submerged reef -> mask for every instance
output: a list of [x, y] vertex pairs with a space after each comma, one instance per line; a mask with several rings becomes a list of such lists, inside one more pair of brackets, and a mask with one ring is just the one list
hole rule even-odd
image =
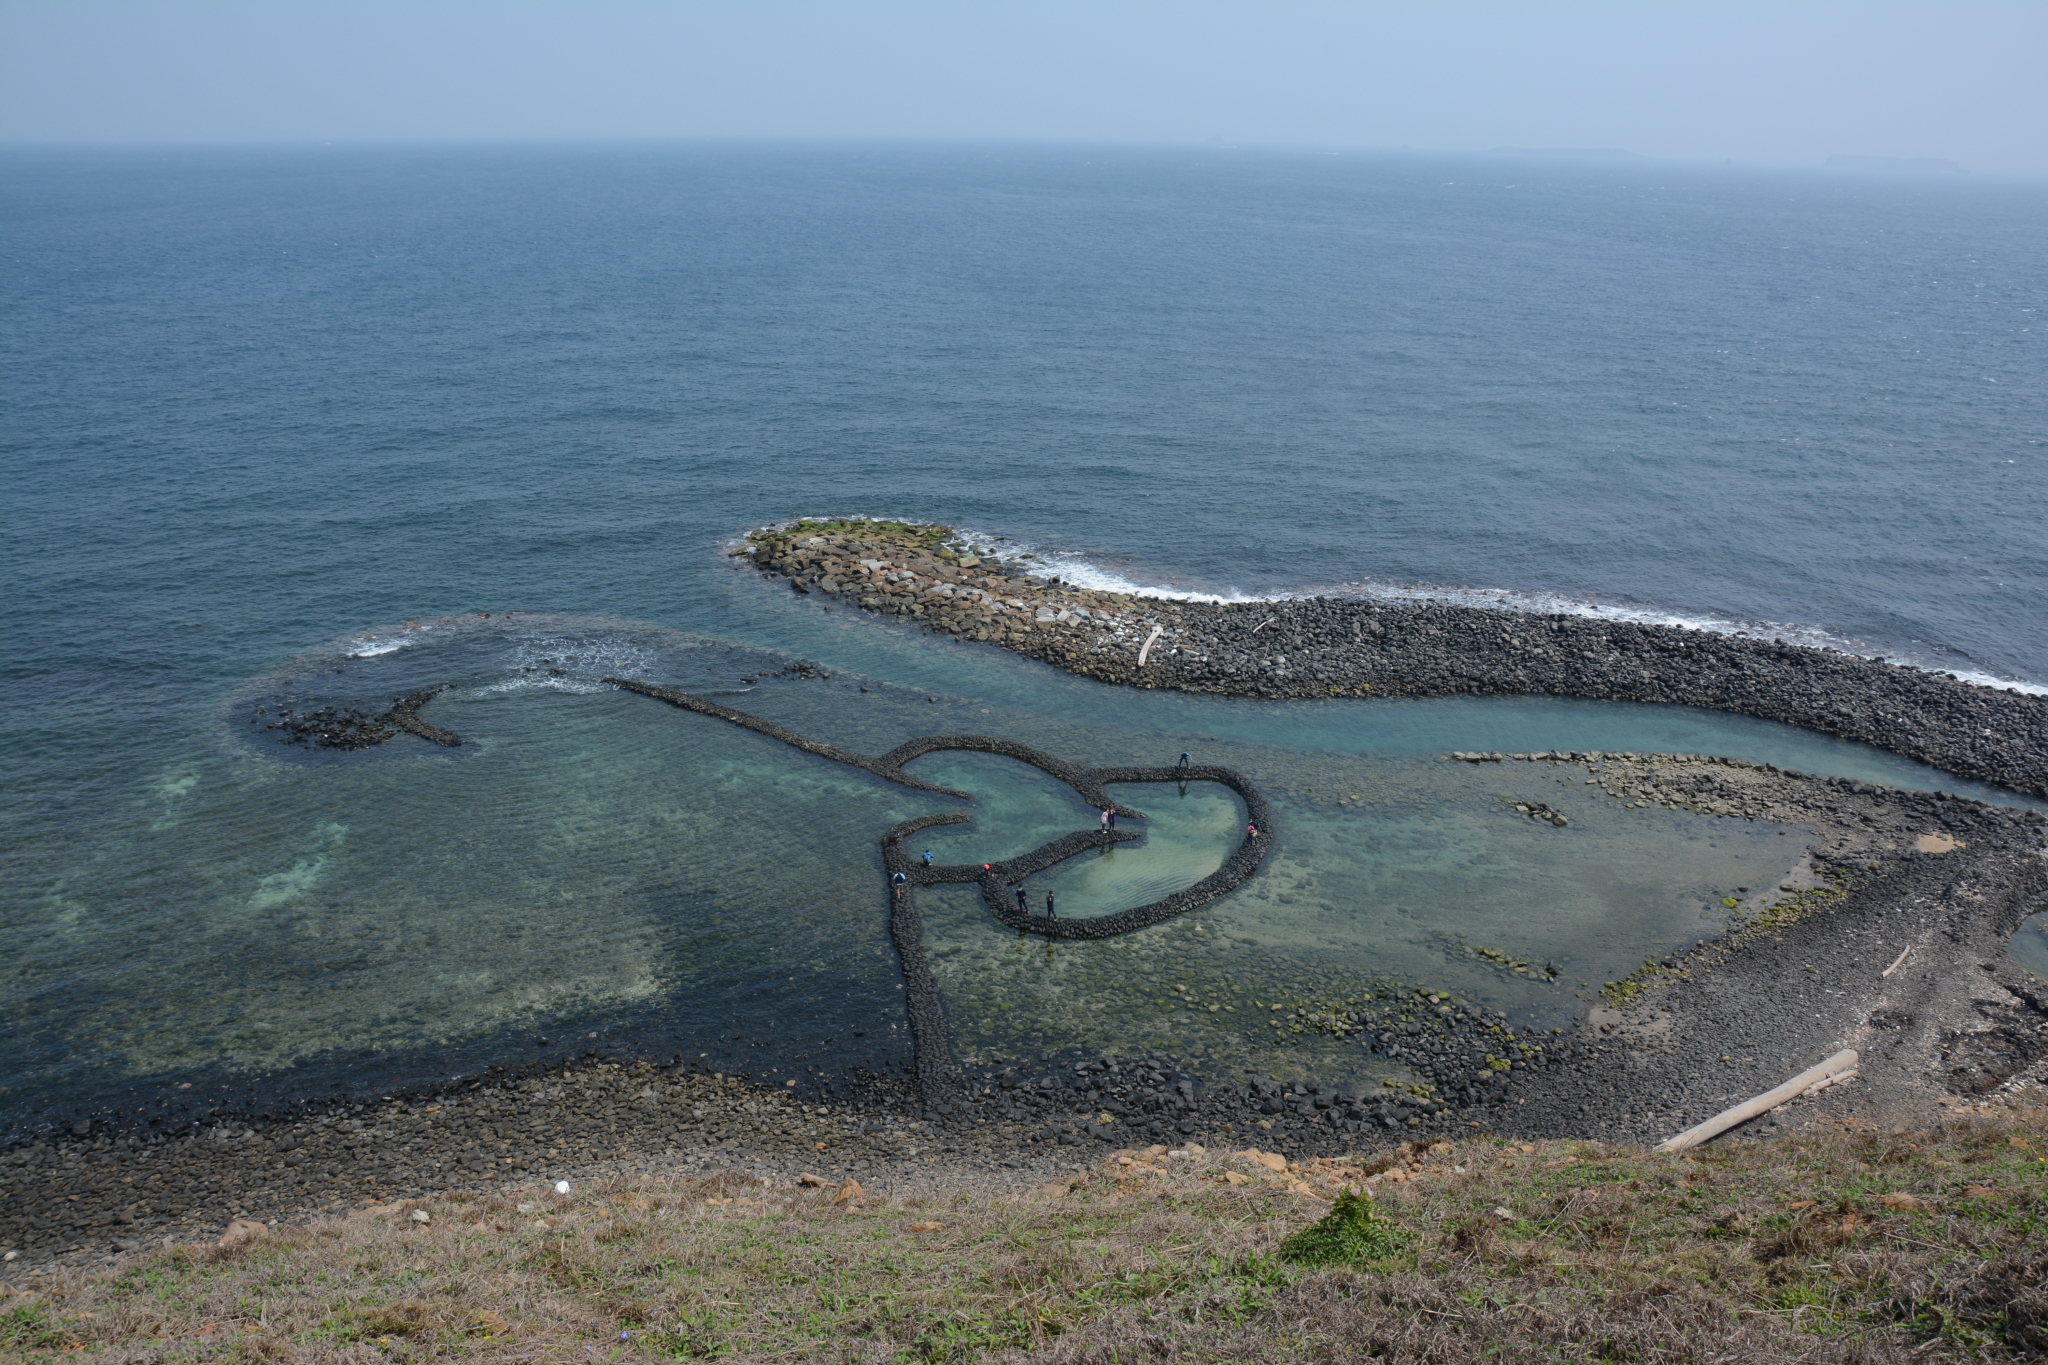
[[[967, 819], [956, 813], [923, 816], [882, 833], [878, 872], [906, 877], [901, 898], [880, 887], [904, 971], [917, 1063], [915, 1086], [874, 1074], [810, 1079], [803, 1089], [748, 1083], [704, 1060], [584, 1059], [459, 1079], [422, 1095], [337, 1097], [250, 1111], [199, 1094], [155, 1119], [127, 1104], [44, 1131], [0, 1155], [0, 1243], [42, 1257], [139, 1246], [237, 1208], [303, 1213], [342, 1200], [492, 1185], [566, 1172], [580, 1180], [653, 1162], [665, 1169], [723, 1170], [742, 1163], [874, 1177], [942, 1169], [1008, 1176], [1132, 1142], [1255, 1144], [1300, 1158], [1473, 1133], [1645, 1143], [1683, 1129], [1846, 1044], [1861, 1051], [1860, 1075], [1716, 1139], [1727, 1144], [1800, 1130], [1919, 1127], [2001, 1104], [2048, 1074], [2048, 986], [2000, 959], [2004, 938], [2048, 894], [2048, 819], [2039, 813], [1694, 755], [1463, 753], [1464, 762], [1538, 764], [1598, 792], [1618, 809], [1685, 809], [1715, 820], [1767, 819], [1809, 834], [1806, 864], [1776, 886], [1736, 887], [1729, 932], [1599, 985], [1583, 1019], [1567, 1030], [1535, 1029], [1444, 991], [1397, 983], [1340, 998], [1300, 990], [1267, 1002], [1275, 1038], [1337, 1037], [1400, 1066], [1413, 1078], [1378, 1086], [1205, 1074], [1184, 1059], [1134, 1046], [1083, 1058], [952, 1058], [916, 915], [916, 887], [939, 881], [975, 881], [1003, 922], [1040, 935], [1115, 931], [1124, 918], [1172, 915], [1175, 898], [1093, 921], [1017, 915], [998, 893], [1023, 869], [1130, 836], [1129, 831], [1081, 830], [1001, 865], [924, 868], [904, 848], [915, 829]], [[621, 681], [631, 690], [922, 790], [945, 791], [901, 771], [917, 755], [953, 746], [1009, 754], [1055, 775], [1086, 796], [1112, 781], [1218, 780], [1217, 771], [1091, 769], [1006, 741], [964, 735], [917, 740], [870, 759], [688, 694]], [[1462, 949], [1509, 972], [1549, 970], [1469, 943]], [[1266, 835], [1274, 831], [1249, 785], [1237, 788]], [[1275, 839], [1239, 846], [1246, 875]], [[410, 715], [436, 744], [461, 739]]]
[[[1000, 924], [1039, 938], [1098, 938], [1159, 924], [1244, 884], [1282, 836], [1258, 787], [1228, 768], [1093, 768], [999, 737], [938, 734], [865, 756], [674, 688], [610, 677], [619, 687], [934, 796], [970, 799], [905, 771], [912, 759], [946, 749], [998, 754], [1038, 767], [1099, 808], [1113, 783], [1202, 781], [1230, 786], [1261, 833], [1239, 839], [1216, 873], [1157, 901], [1107, 916], [1053, 919], [1014, 904], [1016, 883], [1079, 853], [1140, 838], [1129, 829], [1078, 829], [1006, 862], [925, 867], [907, 849], [916, 830], [969, 818], [942, 812], [877, 830], [876, 889], [902, 969], [914, 1075], [813, 1075], [798, 1089], [750, 1085], [707, 1060], [602, 1057], [462, 1079], [415, 1100], [338, 1099], [247, 1113], [223, 1096], [178, 1100], [157, 1119], [130, 1104], [79, 1118], [1, 1153], [0, 1243], [53, 1252], [188, 1224], [215, 1200], [308, 1201], [489, 1182], [617, 1159], [659, 1158], [702, 1169], [742, 1160], [887, 1168], [1010, 1171], [1132, 1141], [1255, 1143], [1303, 1157], [1473, 1131], [1642, 1143], [1671, 1135], [1847, 1046], [1862, 1056], [1856, 1079], [1798, 1099], [1716, 1140], [1732, 1144], [1798, 1128], [1920, 1127], [2013, 1098], [2048, 1077], [2048, 986], [2003, 959], [2006, 938], [2048, 899], [2048, 816], [1700, 754], [1456, 752], [1442, 761], [1538, 767], [1623, 811], [1689, 811], [1705, 819], [1768, 822], [1799, 838], [1807, 856], [1775, 885], [1730, 887], [1727, 930], [1583, 989], [1584, 1014], [1565, 1029], [1541, 1029], [1422, 982], [1292, 987], [1255, 1004], [1275, 1046], [1347, 1045], [1400, 1071], [1375, 1085], [1260, 1074], [1222, 1075], [1136, 1039], [1087, 1056], [956, 1055], [917, 912], [921, 887], [970, 882]], [[1258, 698], [1531, 693], [1700, 706], [1774, 719], [1862, 742], [2032, 795], [2048, 794], [2048, 700], [1837, 653], [1697, 631], [1475, 609], [1330, 600], [1213, 606], [1085, 590], [971, 553], [944, 527], [807, 522], [752, 537], [748, 560], [798, 594], [822, 593], [959, 638], [993, 643], [1103, 681]], [[465, 740], [419, 715], [440, 689], [421, 688], [379, 712], [338, 707], [256, 713], [287, 742], [355, 749], [409, 735], [450, 748]], [[1522, 979], [1559, 981], [1560, 967], [1458, 940], [1448, 950]], [[1577, 815], [1503, 796], [1502, 812], [1576, 835]], [[812, 665], [789, 664], [783, 676], [827, 677]]]

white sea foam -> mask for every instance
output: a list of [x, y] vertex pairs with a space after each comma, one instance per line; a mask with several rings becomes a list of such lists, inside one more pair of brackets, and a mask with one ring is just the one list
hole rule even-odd
[[[1643, 605], [1605, 603], [1521, 590], [1398, 584], [1368, 580], [1278, 592], [1249, 592], [1233, 588], [1197, 589], [1143, 582], [1074, 553], [1045, 549], [1025, 540], [955, 525], [956, 538], [975, 553], [997, 557], [1039, 577], [1057, 576], [1076, 587], [1157, 599], [1222, 604], [1300, 600], [1321, 596], [1343, 596], [1399, 604], [1442, 604], [1527, 613], [1573, 615], [1595, 620], [1668, 626], [1826, 649], [1952, 677], [1971, 685], [2010, 690], [2029, 695], [2048, 695], [2048, 684], [1997, 675], [1859, 641], [1816, 626], [1789, 623], [1737, 621]], [[842, 519], [903, 521], [918, 525], [917, 519], [880, 515]]]
[[557, 634], [513, 640], [506, 663], [515, 675], [477, 689], [478, 694], [547, 690], [584, 694], [605, 690], [600, 679], [613, 676], [643, 678], [653, 675], [657, 653], [645, 643], [608, 635], [573, 636]]
[[354, 647], [347, 650], [347, 657], [358, 658], [372, 658], [396, 652], [420, 643], [416, 632], [409, 632], [400, 636], [363, 637], [351, 642]]
[[1600, 621], [1667, 626], [1824, 649], [1949, 676], [1971, 685], [2011, 690], [2030, 695], [2048, 695], [2048, 685], [1957, 666], [1901, 650], [1882, 648], [1814, 626], [1794, 623], [1732, 620], [1652, 606], [1600, 602], [1519, 590], [1398, 584], [1366, 580], [1277, 592], [1253, 593], [1230, 589], [1206, 591], [1142, 583], [1076, 555], [1038, 550], [1025, 542], [962, 531], [971, 545], [1009, 560], [1029, 555], [1031, 572], [1057, 576], [1076, 586], [1158, 599], [1217, 603], [1280, 602], [1326, 596], [1351, 597], [1394, 604], [1439, 604], [1535, 614], [1571, 615]]
[[587, 678], [562, 676], [527, 675], [502, 680], [464, 690], [466, 695], [478, 697], [508, 695], [547, 691], [586, 695], [609, 690], [602, 684]]
[[1225, 603], [1277, 600], [1273, 594], [1254, 594], [1232, 589], [1212, 590], [1186, 588], [1176, 585], [1147, 584], [1070, 552], [1044, 549], [1026, 541], [956, 526], [959, 540], [976, 554], [999, 557], [1006, 563], [1020, 560], [1027, 571], [1037, 576], [1057, 576], [1076, 587], [1165, 600]]
[[2048, 695], [2048, 686], [2025, 680], [2005, 678], [1977, 670], [1956, 668], [1940, 661], [1880, 647], [1815, 626], [1795, 623], [1732, 620], [1650, 606], [1595, 602], [1558, 595], [1511, 590], [1382, 584], [1371, 581], [1337, 585], [1309, 595], [1343, 595], [1397, 603], [1438, 603], [1526, 613], [1572, 615], [1594, 620], [1673, 627], [1829, 650], [1952, 677], [1972, 685], [2008, 689], [2031, 695]]

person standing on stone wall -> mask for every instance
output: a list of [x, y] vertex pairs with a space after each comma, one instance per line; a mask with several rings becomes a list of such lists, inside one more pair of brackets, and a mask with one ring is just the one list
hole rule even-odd
[[1016, 902], [1020, 914], [1028, 915], [1028, 903], [1026, 890], [1020, 883], [1015, 889]]
[[1056, 919], [1055, 899], [1053, 891], [1048, 890], [1045, 897], [1046, 915], [1049, 919]]

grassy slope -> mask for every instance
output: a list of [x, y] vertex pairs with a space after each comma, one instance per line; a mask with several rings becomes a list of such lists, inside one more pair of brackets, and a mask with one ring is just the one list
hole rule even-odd
[[[1058, 1360], [1859, 1360], [2022, 1359], [2048, 1348], [2048, 1146], [2032, 1122], [1901, 1137], [1840, 1133], [1664, 1157], [1570, 1141], [1518, 1146], [1483, 1138], [1359, 1164], [1320, 1162], [1276, 1174], [1238, 1155], [1115, 1157], [1077, 1183], [1010, 1201], [971, 1191], [908, 1203], [831, 1202], [833, 1190], [769, 1186], [737, 1176], [623, 1180], [542, 1197], [523, 1215], [509, 1197], [461, 1196], [377, 1207], [231, 1248], [174, 1248], [104, 1276], [58, 1279], [0, 1305], [0, 1356], [19, 1360], [616, 1361], [687, 1358], [941, 1361], [1021, 1355]], [[1280, 1241], [1322, 1216], [1330, 1193], [1369, 1180], [1378, 1214], [1414, 1235], [1407, 1251], [1371, 1265], [1307, 1271], [1278, 1258]]]

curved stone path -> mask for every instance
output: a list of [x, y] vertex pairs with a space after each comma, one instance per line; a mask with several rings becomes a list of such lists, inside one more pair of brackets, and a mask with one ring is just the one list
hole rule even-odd
[[958, 1083], [939, 992], [924, 953], [914, 890], [918, 885], [976, 883], [993, 918], [1013, 929], [1059, 939], [1101, 939], [1125, 934], [1191, 911], [1231, 891], [1255, 873], [1272, 844], [1271, 809], [1254, 784], [1234, 770], [1220, 766], [1087, 768], [1026, 744], [980, 735], [929, 736], [911, 740], [876, 758], [808, 739], [782, 726], [673, 689], [626, 679], [606, 678], [606, 683], [749, 729], [816, 756], [853, 766], [900, 785], [969, 800], [968, 794], [929, 783], [905, 773], [903, 765], [930, 752], [949, 751], [989, 752], [1034, 766], [1065, 784], [1094, 808], [1113, 807], [1121, 818], [1144, 819], [1142, 812], [1113, 803], [1105, 788], [1116, 783], [1216, 782], [1240, 795], [1259, 836], [1248, 833], [1215, 873], [1167, 897], [1106, 916], [1060, 919], [1020, 911], [1013, 902], [1012, 886], [1088, 850], [1140, 839], [1134, 831], [1098, 829], [1072, 832], [1017, 857], [993, 863], [925, 866], [908, 852], [904, 840], [921, 829], [970, 821], [963, 813], [928, 815], [898, 823], [882, 836], [884, 876], [904, 875], [904, 890], [891, 896], [891, 934], [902, 965], [920, 1094], [931, 1104]]
[[[1072, 832], [1019, 856], [995, 863], [926, 866], [907, 852], [902, 841], [921, 829], [971, 821], [960, 813], [925, 815], [898, 823], [881, 837], [883, 870], [891, 885], [891, 935], [903, 970], [919, 1093], [927, 1104], [941, 1104], [959, 1082], [939, 992], [923, 949], [921, 921], [915, 906], [915, 886], [974, 882], [994, 919], [1012, 929], [1058, 939], [1101, 939], [1129, 933], [1191, 911], [1233, 890], [1256, 871], [1273, 843], [1270, 807], [1254, 784], [1235, 770], [1218, 766], [1089, 768], [1021, 743], [980, 735], [927, 736], [909, 741], [876, 758], [810, 739], [776, 723], [673, 689], [629, 679], [603, 678], [607, 684], [741, 727], [818, 757], [858, 768], [897, 785], [969, 801], [970, 794], [924, 781], [904, 771], [904, 764], [935, 751], [995, 753], [1036, 767], [1068, 786], [1094, 808], [1112, 807], [1120, 818], [1144, 819], [1142, 812], [1113, 803], [1106, 790], [1110, 784], [1212, 782], [1228, 787], [1242, 797], [1256, 836], [1249, 832], [1216, 872], [1160, 900], [1099, 917], [1059, 919], [1018, 910], [1010, 888], [1087, 850], [1141, 839], [1133, 831], [1101, 829]], [[418, 719], [417, 710], [443, 690], [431, 687], [400, 698], [386, 716], [393, 725], [440, 745], [460, 746], [462, 737]], [[901, 892], [894, 891], [894, 875], [906, 878]]]

